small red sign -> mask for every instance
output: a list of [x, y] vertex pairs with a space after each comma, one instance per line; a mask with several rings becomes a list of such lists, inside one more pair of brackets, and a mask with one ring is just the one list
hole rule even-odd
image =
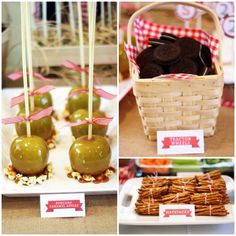
[[187, 217], [192, 217], [190, 209], [166, 209], [164, 212], [164, 216], [162, 217], [166, 217], [166, 218], [171, 216], [175, 216], [179, 215], [177, 216], [183, 215]]
[[157, 131], [157, 151], [158, 155], [177, 154], [181, 154], [204, 153], [204, 134], [203, 130], [172, 130], [170, 131]]
[[46, 212], [52, 212], [56, 209], [63, 209], [74, 208], [76, 212], [77, 211], [82, 211], [82, 203], [80, 203], [80, 200], [57, 200], [53, 201], [48, 201], [48, 204], [46, 204], [47, 208]]
[[198, 140], [196, 136], [182, 136], [178, 137], [164, 137], [164, 140], [162, 141], [163, 145], [162, 149], [167, 149], [171, 147], [169, 146], [183, 146], [190, 145], [194, 148], [198, 148], [199, 146], [198, 141], [199, 143], [199, 138]]

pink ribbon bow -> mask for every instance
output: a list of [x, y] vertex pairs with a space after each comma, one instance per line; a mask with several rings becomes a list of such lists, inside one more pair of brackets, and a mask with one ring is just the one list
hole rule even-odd
[[[15, 81], [23, 77], [23, 75], [22, 71], [18, 71], [13, 73], [12, 73], [8, 75], [8, 78], [11, 80]], [[37, 72], [33, 72], [33, 76], [38, 79], [44, 81], [51, 81], [51, 79], [49, 78], [44, 77], [43, 75]]]
[[65, 125], [68, 127], [72, 127], [85, 124], [93, 124], [97, 125], [106, 126], [111, 122], [113, 118], [111, 117], [98, 117], [92, 120], [93, 121], [85, 120], [77, 120], [76, 122], [68, 124], [69, 125]]
[[49, 107], [45, 109], [43, 109], [36, 113], [32, 114], [27, 117], [25, 117], [19, 116], [6, 118], [2, 119], [2, 123], [6, 125], [9, 124], [13, 124], [25, 121], [38, 120], [47, 116], [50, 116], [53, 110], [53, 106]]
[[[87, 74], [89, 74], [89, 70], [85, 68], [83, 68], [79, 65], [77, 65], [71, 61], [69, 60], [65, 60], [63, 64], [61, 65], [68, 69], [76, 71], [81, 72], [81, 71]], [[97, 84], [99, 85], [101, 84], [99, 80], [97, 79], [95, 75], [94, 74], [94, 78]]]
[[[115, 95], [114, 95], [105, 91], [101, 89], [96, 89], [94, 88], [93, 90], [94, 94], [95, 94], [101, 97], [106, 99], [111, 100], [117, 96]], [[69, 97], [72, 97], [79, 94], [83, 94], [88, 93], [88, 89], [79, 89], [77, 90], [76, 90], [69, 95]]]
[[83, 68], [79, 65], [77, 65], [71, 61], [69, 60], [65, 60], [63, 64], [61, 65], [68, 69], [77, 71], [81, 72], [80, 71], [87, 73], [85, 74], [89, 74], [89, 73], [88, 69], [84, 68]]
[[[44, 86], [43, 86], [31, 92], [29, 92], [29, 96], [39, 95], [47, 93], [52, 90], [56, 88], [55, 87], [51, 85], [46, 85]], [[11, 101], [10, 106], [12, 107], [18, 104], [23, 102], [24, 100], [24, 95], [23, 93], [18, 96], [12, 98]]]

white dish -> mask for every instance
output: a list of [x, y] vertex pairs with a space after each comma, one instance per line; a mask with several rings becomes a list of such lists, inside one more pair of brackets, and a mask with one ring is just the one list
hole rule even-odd
[[[120, 193], [119, 201], [119, 223], [125, 225], [184, 225], [188, 225], [192, 224], [196, 225], [203, 224], [222, 224], [235, 222], [234, 221], [233, 205], [229, 204], [224, 207], [229, 211], [229, 215], [224, 217], [204, 216], [196, 216], [194, 221], [188, 222], [160, 222], [158, 216], [145, 216], [139, 215], [135, 213], [135, 204], [138, 198], [138, 190], [141, 186], [142, 178], [134, 178], [128, 180], [124, 185]], [[230, 177], [226, 176], [221, 176], [225, 179], [227, 187], [227, 192], [233, 191], [234, 187], [234, 183]]]
[[[52, 179], [48, 180], [41, 185], [27, 186], [20, 186], [9, 180], [2, 174], [3, 185], [2, 190], [2, 194], [10, 196], [28, 196], [37, 195], [45, 193], [56, 193], [79, 192], [83, 192], [87, 194], [99, 194], [116, 193], [117, 189], [117, 174], [114, 174], [107, 183], [96, 184], [90, 183], [82, 184], [73, 179], [69, 179], [66, 174], [65, 166], [70, 166], [68, 151], [72, 143], [72, 137], [70, 128], [61, 128], [66, 125], [66, 120], [60, 120], [54, 124], [59, 132], [59, 143], [56, 148], [50, 151], [49, 161], [53, 163], [54, 170], [55, 174]], [[117, 132], [116, 99], [110, 100], [101, 99], [101, 110], [106, 112], [107, 117], [113, 116], [114, 118], [110, 124], [108, 130], [112, 152], [111, 165], [117, 169]], [[14, 125], [3, 125], [2, 128], [2, 154], [3, 158], [2, 163], [3, 168], [7, 166], [10, 162], [9, 155], [9, 148], [13, 138], [16, 135]], [[15, 116], [18, 108], [10, 109], [9, 105], [11, 97], [18, 95], [22, 92], [22, 89], [4, 89], [2, 92], [2, 117]], [[53, 99], [55, 112], [56, 111], [60, 116], [64, 109], [67, 97], [70, 87], [58, 87], [51, 91]], [[116, 93], [116, 87], [112, 86], [102, 86], [103, 89], [114, 94]]]
[[120, 81], [119, 84], [119, 100], [120, 102], [131, 89], [133, 84], [132, 83], [132, 79], [125, 79], [127, 80]]

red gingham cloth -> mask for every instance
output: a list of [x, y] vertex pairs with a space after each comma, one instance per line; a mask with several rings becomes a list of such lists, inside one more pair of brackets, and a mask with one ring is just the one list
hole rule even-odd
[[197, 77], [197, 75], [192, 74], [188, 74], [180, 73], [178, 74], [166, 74], [158, 76], [158, 78], [168, 78], [173, 77], [177, 79], [186, 80], [190, 78]]
[[[170, 33], [175, 35], [179, 37], [190, 37], [209, 47], [212, 55], [213, 62], [215, 61], [218, 54], [219, 40], [210, 35], [204, 31], [200, 29], [184, 28], [162, 25], [155, 24], [151, 22], [146, 21], [140, 18], [137, 18], [134, 23], [134, 31], [136, 39], [140, 47], [140, 51], [138, 51], [137, 47], [132, 45], [125, 44], [125, 49], [128, 59], [136, 66], [139, 71], [139, 69], [136, 63], [136, 58], [139, 53], [148, 46], [148, 38], [159, 38], [162, 32]], [[192, 78], [193, 75], [181, 74], [171, 74], [171, 77], [178, 79], [185, 79]], [[165, 77], [170, 77], [170, 75], [165, 75]], [[158, 78], [160, 77], [155, 77]]]
[[221, 106], [223, 107], [234, 108], [234, 102], [233, 101], [229, 101], [222, 99], [221, 102]]
[[122, 185], [129, 179], [134, 177], [135, 176], [135, 172], [133, 168], [134, 166], [134, 159], [133, 159], [131, 160], [130, 161], [129, 166], [119, 167], [119, 183]]

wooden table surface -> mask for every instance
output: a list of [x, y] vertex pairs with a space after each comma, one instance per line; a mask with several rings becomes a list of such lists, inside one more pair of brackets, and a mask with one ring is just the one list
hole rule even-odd
[[86, 196], [86, 217], [76, 218], [40, 218], [39, 197], [19, 198], [2, 197], [2, 233], [5, 234], [116, 234], [117, 230], [117, 199], [116, 194], [112, 195], [92, 195]]
[[[130, 94], [126, 95], [120, 103], [119, 110], [119, 149], [120, 157], [157, 157], [156, 142], [152, 142], [148, 140], [144, 133], [140, 117], [138, 111], [134, 96]], [[234, 157], [234, 109], [222, 107], [218, 118], [216, 130], [214, 136], [205, 138], [205, 154], [171, 155], [167, 156], [179, 156], [186, 157], [184, 156], [205, 157]]]

